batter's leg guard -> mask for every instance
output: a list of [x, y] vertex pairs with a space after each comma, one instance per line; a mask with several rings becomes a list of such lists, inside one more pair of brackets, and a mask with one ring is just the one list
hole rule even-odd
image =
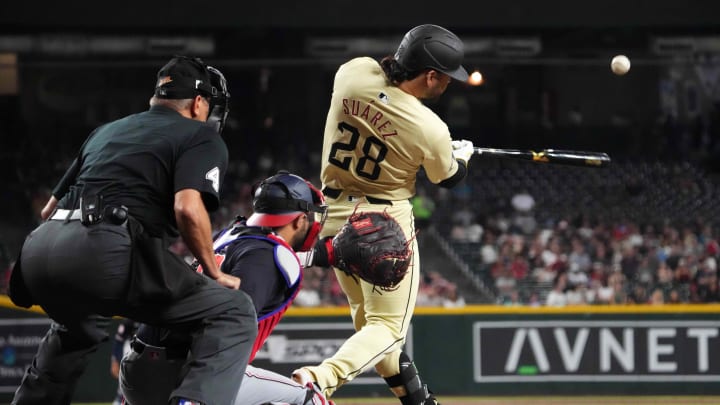
[[390, 377], [384, 378], [386, 382], [391, 389], [404, 388], [405, 395], [398, 397], [402, 405], [439, 405], [439, 403], [428, 389], [426, 384], [423, 383], [413, 362], [405, 352], [402, 352], [399, 357], [400, 369], [400, 373]]

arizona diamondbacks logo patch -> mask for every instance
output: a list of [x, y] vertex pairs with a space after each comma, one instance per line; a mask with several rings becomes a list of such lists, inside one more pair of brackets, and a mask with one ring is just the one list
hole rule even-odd
[[206, 173], [205, 178], [206, 179], [211, 181], [212, 182], [212, 186], [215, 191], [215, 192], [219, 192], [219, 185], [220, 181], [219, 176], [220, 172], [218, 167], [215, 167]]

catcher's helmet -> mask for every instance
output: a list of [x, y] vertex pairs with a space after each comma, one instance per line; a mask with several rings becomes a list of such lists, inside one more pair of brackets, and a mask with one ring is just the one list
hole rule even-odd
[[170, 99], [182, 99], [191, 98], [200, 95], [208, 99], [210, 106], [207, 122], [213, 125], [220, 134], [222, 132], [229, 110], [229, 100], [230, 96], [224, 75], [217, 69], [204, 63], [200, 58], [181, 56], [176, 56], [158, 71], [155, 92], [155, 97]]
[[301, 177], [281, 170], [275, 175], [262, 181], [254, 192], [253, 207], [254, 212], [248, 219], [246, 223], [250, 226], [272, 227], [278, 227], [286, 225], [304, 213], [314, 213], [308, 217], [312, 224], [299, 251], [306, 251], [312, 249], [325, 221], [327, 214], [327, 207], [322, 193], [310, 183]]
[[247, 225], [254, 226], [276, 227], [285, 225], [301, 214], [310, 212], [325, 213], [324, 199], [323, 194], [303, 178], [287, 172], [282, 171], [277, 174], [262, 181], [255, 191], [253, 202], [254, 213], [248, 218]]
[[468, 74], [461, 64], [464, 57], [464, 44], [455, 34], [440, 26], [429, 24], [425, 24], [415, 27], [406, 33], [397, 50], [394, 57], [401, 66], [410, 71], [418, 71], [429, 68], [442, 72], [457, 80], [467, 81]]

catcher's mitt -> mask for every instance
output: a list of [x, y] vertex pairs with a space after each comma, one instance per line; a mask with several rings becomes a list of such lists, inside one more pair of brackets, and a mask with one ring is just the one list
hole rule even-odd
[[335, 266], [351, 276], [356, 276], [372, 284], [385, 291], [393, 291], [405, 275], [411, 263], [412, 257], [412, 252], [402, 229], [395, 219], [385, 212], [359, 212], [352, 215], [332, 240]]

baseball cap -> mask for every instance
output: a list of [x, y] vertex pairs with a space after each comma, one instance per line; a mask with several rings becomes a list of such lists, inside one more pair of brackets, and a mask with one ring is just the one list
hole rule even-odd
[[424, 24], [413, 28], [405, 34], [395, 54], [396, 61], [403, 67], [411, 71], [417, 71], [429, 68], [442, 72], [459, 81], [467, 81], [468, 73], [461, 64], [464, 57], [464, 44], [455, 34], [440, 26], [431, 24]]
[[160, 69], [157, 74], [157, 80], [155, 90], [155, 96], [159, 98], [172, 99], [181, 99], [192, 98], [198, 95], [210, 97], [217, 93], [217, 90], [213, 88], [211, 81], [211, 75], [206, 64], [200, 58], [183, 56], [175, 56]]

